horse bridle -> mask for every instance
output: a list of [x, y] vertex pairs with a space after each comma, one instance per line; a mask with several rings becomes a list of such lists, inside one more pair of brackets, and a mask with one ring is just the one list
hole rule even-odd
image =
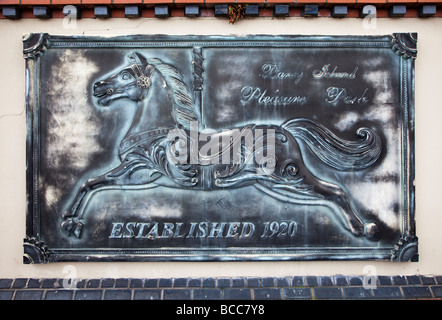
[[139, 64], [135, 63], [130, 65], [130, 67], [133, 71], [137, 82], [137, 86], [143, 89], [147, 89], [150, 87], [150, 83], [151, 77], [154, 67], [148, 64], [146, 67], [146, 71], [148, 75], [147, 77], [145, 73], [145, 72], [142, 71], [142, 69]]
[[[154, 67], [150, 65], [147, 66], [149, 76], [146, 76], [142, 70], [139, 64], [134, 63], [129, 66], [132, 70], [135, 77], [136, 83], [136, 85], [140, 88], [145, 90], [149, 88], [150, 86], [151, 81], [151, 77]], [[117, 92], [120, 92], [133, 85], [133, 82], [130, 83], [122, 86], [117, 89]], [[106, 91], [106, 95], [110, 95], [114, 94], [114, 89], [110, 88]]]

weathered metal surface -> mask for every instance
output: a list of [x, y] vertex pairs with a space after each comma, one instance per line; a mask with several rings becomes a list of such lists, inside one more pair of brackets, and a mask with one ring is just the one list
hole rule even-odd
[[56, 261], [261, 260], [354, 260], [387, 259], [395, 261], [417, 261], [417, 242], [414, 220], [414, 63], [416, 56], [417, 34], [397, 34], [382, 36], [251, 36], [247, 37], [193, 36], [133, 36], [109, 38], [52, 36], [47, 34], [30, 34], [24, 38], [24, 54], [26, 61], [27, 139], [27, 232], [24, 262], [41, 263]]

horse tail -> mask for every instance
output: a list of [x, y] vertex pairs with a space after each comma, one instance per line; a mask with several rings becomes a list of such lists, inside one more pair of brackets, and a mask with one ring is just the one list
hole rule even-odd
[[338, 137], [323, 125], [314, 122], [308, 119], [301, 119], [288, 120], [281, 126], [286, 130], [296, 139], [302, 140], [319, 159], [328, 165], [339, 170], [348, 170], [363, 169], [372, 165], [379, 159], [382, 150], [381, 139], [375, 131], [369, 128], [359, 128], [356, 133], [359, 139], [354, 141], [345, 140]]

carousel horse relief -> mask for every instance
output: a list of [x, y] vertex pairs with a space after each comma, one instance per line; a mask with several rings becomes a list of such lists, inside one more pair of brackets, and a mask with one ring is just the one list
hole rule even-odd
[[[131, 62], [129, 66], [94, 84], [94, 94], [100, 106], [107, 107], [116, 99], [127, 99], [138, 104], [138, 108], [149, 108], [151, 81], [163, 81], [165, 90], [169, 91], [172, 103], [168, 106], [175, 122], [168, 127], [159, 129], [155, 128], [134, 136], [129, 129], [120, 152], [122, 164], [95, 178], [89, 179], [79, 190], [73, 202], [63, 215], [62, 227], [79, 238], [83, 225], [78, 209], [88, 192], [110, 185], [142, 185], [155, 183], [161, 186], [161, 179], [167, 179], [164, 185], [176, 188], [215, 190], [222, 188], [236, 188], [252, 184], [266, 194], [280, 196], [280, 190], [293, 191], [293, 199], [286, 195], [284, 201], [304, 204], [321, 199], [334, 203], [337, 207], [335, 214], [341, 218], [345, 227], [355, 236], [365, 236], [371, 239], [377, 239], [377, 226], [373, 223], [364, 223], [351, 207], [344, 191], [340, 186], [321, 180], [313, 175], [304, 164], [298, 142], [304, 142], [327, 165], [339, 170], [355, 170], [367, 168], [375, 163], [381, 154], [382, 146], [376, 131], [369, 128], [357, 129], [355, 142], [341, 139], [322, 125], [307, 119], [290, 119], [279, 126], [259, 125], [251, 124], [244, 127], [225, 130], [208, 135], [211, 142], [223, 140], [216, 153], [209, 155], [203, 153], [204, 146], [198, 136], [200, 118], [192, 103], [192, 99], [178, 69], [156, 58], [147, 58], [136, 52], [129, 56]], [[134, 171], [143, 171], [142, 175], [133, 176]], [[299, 199], [298, 194], [305, 196]]]

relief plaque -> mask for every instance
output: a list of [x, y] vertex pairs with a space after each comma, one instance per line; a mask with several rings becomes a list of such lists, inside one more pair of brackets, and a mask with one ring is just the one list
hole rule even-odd
[[414, 63], [417, 53], [417, 34], [398, 33], [384, 36], [151, 36], [144, 35], [111, 37], [57, 36], [46, 34], [30, 34], [23, 37], [26, 66], [27, 148], [27, 212], [24, 263], [42, 263], [62, 261], [210, 261], [285, 260], [368, 260], [417, 261], [418, 255], [415, 227], [414, 180]]

